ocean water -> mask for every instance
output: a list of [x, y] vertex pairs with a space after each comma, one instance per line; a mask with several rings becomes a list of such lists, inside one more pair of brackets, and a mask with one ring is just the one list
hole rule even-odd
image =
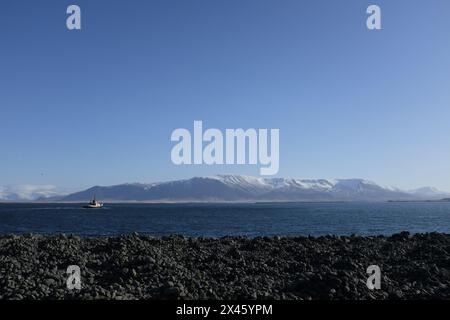
[[61, 233], [88, 236], [125, 234], [135, 232], [156, 236], [177, 234], [189, 236], [204, 236], [217, 237], [229, 235], [262, 236], [279, 236], [311, 235], [315, 236], [331, 234], [338, 235], [388, 235], [402, 231], [414, 233], [433, 232], [433, 231], [450, 233], [450, 202], [418, 202], [414, 203], [285, 203], [229, 204], [106, 204], [104, 209], [89, 210], [81, 208], [81, 204], [0, 204], [0, 234], [22, 234], [26, 233], [55, 234]]

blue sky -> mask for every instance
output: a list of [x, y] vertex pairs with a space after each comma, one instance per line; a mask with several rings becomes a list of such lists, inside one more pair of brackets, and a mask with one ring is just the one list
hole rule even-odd
[[[97, 185], [106, 185], [127, 182], [148, 182], [222, 173], [259, 175], [259, 166], [174, 166], [170, 159], [170, 133], [177, 128], [192, 128], [194, 120], [203, 120], [205, 128], [280, 128], [280, 176], [299, 178], [364, 178], [406, 189], [429, 185], [450, 191], [450, 2], [446, 0], [347, 1], [251, 0], [66, 1], [62, 0], [42, 1], [2, 0], [0, 6], [0, 185], [29, 184], [52, 185], [71, 190]], [[65, 24], [67, 7], [70, 3], [80, 5], [82, 12], [82, 31], [68, 31]], [[369, 4], [378, 4], [382, 10], [382, 31], [369, 31], [366, 27], [366, 9]]]

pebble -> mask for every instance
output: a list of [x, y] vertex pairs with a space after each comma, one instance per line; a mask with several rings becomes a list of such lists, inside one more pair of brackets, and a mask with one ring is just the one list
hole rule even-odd
[[[450, 272], [445, 266], [449, 260], [450, 235], [436, 233], [412, 235], [405, 232], [389, 237], [334, 236], [320, 237], [258, 237], [190, 238], [179, 236], [157, 238], [135, 234], [129, 236], [89, 238], [70, 236], [42, 236], [36, 235], [14, 236], [0, 236], [0, 298], [5, 299], [203, 299], [295, 299], [299, 300], [340, 299], [450, 299]], [[82, 290], [70, 290], [66, 288], [66, 267], [79, 264], [81, 271]], [[380, 267], [382, 274], [381, 290], [369, 290], [366, 285], [367, 278], [366, 267], [376, 264]]]

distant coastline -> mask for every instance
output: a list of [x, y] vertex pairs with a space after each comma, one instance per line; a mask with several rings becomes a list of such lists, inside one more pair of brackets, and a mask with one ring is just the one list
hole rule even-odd
[[[135, 200], [101, 200], [106, 204], [185, 204], [295, 204], [322, 203], [326, 204], [339, 203], [384, 203], [382, 202], [391, 203], [411, 203], [450, 202], [450, 199], [446, 198], [444, 199], [434, 199], [412, 200], [322, 200], [318, 201], [302, 200], [297, 201], [281, 200], [264, 201], [264, 200], [259, 201], [249, 200], [232, 200], [228, 201], [220, 200], [141, 200], [143, 201]], [[66, 201], [62, 200], [60, 201], [41, 199], [42, 200], [26, 201], [8, 201], [0, 200], [0, 204], [78, 204], [81, 206], [85, 204], [85, 201]]]
[[450, 198], [443, 198], [445, 199], [428, 200], [389, 200], [386, 202], [408, 202], [412, 203], [417, 202], [450, 202]]
[[[293, 201], [283, 200], [263, 201], [239, 200], [233, 201], [215, 200], [164, 200], [145, 200], [141, 201], [131, 200], [124, 201], [114, 200], [101, 200], [106, 204], [125, 204], [129, 205], [136, 204], [306, 204], [310, 203], [314, 204], [353, 203], [414, 203], [445, 202], [450, 202], [450, 199], [430, 200], [423, 200], [352, 200], [336, 200], [310, 201], [306, 200], [302, 201]], [[0, 201], [0, 204], [38, 204], [36, 205], [45, 204], [76, 204], [81, 206], [87, 203], [84, 201], [58, 201], [36, 200], [34, 201]]]

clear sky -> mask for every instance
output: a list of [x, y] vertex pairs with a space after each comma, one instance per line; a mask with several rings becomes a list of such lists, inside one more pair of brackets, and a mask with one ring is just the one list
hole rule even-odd
[[[170, 133], [177, 128], [192, 128], [194, 120], [202, 120], [207, 128], [280, 128], [280, 170], [278, 176], [297, 178], [362, 178], [407, 189], [431, 185], [450, 192], [450, 0], [371, 0], [320, 1], [280, 0], [94, 0], [58, 0], [46, 1], [2, 0], [0, 5], [0, 185], [31, 184], [48, 184], [71, 190], [97, 185], [107, 185], [128, 182], [149, 182], [225, 173], [259, 175], [259, 166], [174, 166], [170, 159]], [[82, 31], [68, 31], [66, 27], [66, 7], [71, 4], [80, 5], [82, 12]], [[369, 4], [378, 4], [382, 10], [382, 31], [369, 31], [366, 27], [366, 9]]]

